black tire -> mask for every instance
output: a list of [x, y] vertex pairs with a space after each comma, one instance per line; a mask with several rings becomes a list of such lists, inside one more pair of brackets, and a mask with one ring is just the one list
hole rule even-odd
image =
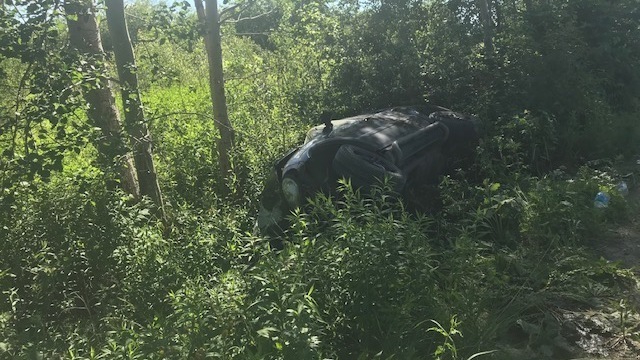
[[401, 193], [406, 183], [406, 177], [402, 170], [388, 160], [375, 153], [353, 145], [342, 145], [338, 150], [333, 161], [333, 167], [339, 177], [351, 179], [351, 183], [354, 188], [362, 188], [366, 190], [370, 190], [371, 186], [381, 182], [386, 178], [388, 178], [393, 191]]

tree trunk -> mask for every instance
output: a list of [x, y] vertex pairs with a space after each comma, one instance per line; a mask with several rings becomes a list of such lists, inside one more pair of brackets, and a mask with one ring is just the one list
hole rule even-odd
[[204, 30], [204, 41], [208, 57], [209, 71], [209, 82], [213, 111], [215, 125], [219, 132], [220, 136], [217, 143], [221, 176], [223, 179], [227, 177], [231, 169], [230, 153], [234, 143], [234, 130], [229, 120], [225, 93], [221, 41], [220, 23], [217, 0], [206, 0], [206, 8], [203, 8], [202, 0], [195, 0], [195, 5], [200, 23]]
[[[97, 146], [101, 163], [106, 167], [105, 171], [115, 168], [119, 175], [120, 185], [124, 191], [139, 199], [140, 192], [132, 155], [127, 151], [125, 136], [122, 131], [119, 112], [116, 106], [110, 82], [104, 75], [99, 75], [98, 80], [98, 85], [84, 92], [85, 99], [89, 105], [88, 117], [102, 132], [103, 138], [98, 141]], [[88, 61], [92, 61], [94, 66], [104, 74], [107, 70], [103, 68], [105, 56], [95, 15], [95, 9], [92, 0], [67, 0], [64, 5], [69, 32], [71, 47], [89, 55]]]
[[164, 217], [164, 210], [162, 194], [159, 186], [152, 156], [152, 142], [151, 135], [146, 124], [138, 86], [135, 58], [125, 19], [123, 0], [106, 0], [106, 16], [109, 30], [113, 43], [113, 47], [120, 84], [125, 117], [125, 129], [132, 138], [136, 168], [140, 186], [140, 193], [150, 197], [159, 208], [163, 219]]
[[494, 52], [493, 37], [493, 30], [494, 26], [493, 22], [491, 18], [491, 13], [489, 7], [488, 0], [476, 0], [476, 5], [479, 11], [479, 17], [482, 24], [483, 32], [483, 39], [485, 51], [485, 57], [489, 58], [493, 57]]
[[497, 32], [501, 33], [503, 28], [504, 22], [504, 17], [502, 7], [503, 5], [499, 2], [495, 0], [494, 0], [489, 3], [489, 6], [495, 10], [496, 16], [495, 28]]

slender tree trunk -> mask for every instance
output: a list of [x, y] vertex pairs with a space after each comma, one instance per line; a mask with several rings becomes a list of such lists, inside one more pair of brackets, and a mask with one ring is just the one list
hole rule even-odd
[[524, 19], [528, 24], [532, 30], [531, 35], [535, 43], [541, 43], [546, 33], [545, 25], [544, 27], [542, 20], [545, 16], [538, 13], [537, 5], [531, 0], [524, 0], [525, 10], [523, 16]]
[[160, 209], [162, 217], [164, 218], [164, 204], [156, 173], [152, 156], [152, 142], [151, 135], [147, 127], [139, 91], [135, 59], [133, 49], [129, 35], [125, 18], [123, 0], [106, 0], [106, 15], [109, 31], [112, 38], [117, 70], [121, 85], [121, 92], [125, 116], [125, 128], [132, 138], [136, 168], [139, 182], [141, 195], [149, 196]]
[[[119, 113], [115, 103], [111, 85], [105, 76], [101, 75], [98, 78], [98, 85], [84, 92], [85, 99], [89, 105], [88, 117], [96, 126], [100, 128], [103, 136], [97, 143], [101, 161], [108, 170], [115, 167], [120, 179], [120, 186], [128, 193], [132, 195], [137, 199], [141, 196], [134, 165], [133, 157], [127, 149], [125, 135], [122, 131]], [[105, 56], [95, 15], [95, 9], [92, 0], [67, 0], [64, 5], [69, 32], [71, 46], [88, 55], [94, 66], [99, 69], [103, 67]], [[107, 69], [102, 69], [103, 74]]]
[[209, 71], [209, 82], [215, 125], [219, 132], [220, 136], [217, 142], [217, 146], [219, 157], [219, 163], [222, 179], [226, 178], [231, 170], [230, 152], [234, 143], [234, 130], [229, 120], [225, 93], [221, 41], [220, 23], [217, 0], [205, 0], [206, 7], [203, 8], [202, 0], [195, 0], [196, 9], [200, 23], [204, 30], [204, 41], [208, 57]]
[[483, 39], [485, 51], [485, 57], [489, 58], [493, 57], [494, 52], [493, 37], [494, 24], [491, 18], [491, 14], [488, 2], [488, 0], [476, 0], [476, 5], [479, 11], [479, 17], [481, 21], [483, 30]]
[[498, 1], [494, 0], [492, 1], [491, 1], [489, 6], [491, 7], [495, 10], [496, 16], [495, 28], [497, 32], [501, 33], [503, 28], [504, 22], [504, 17], [502, 7], [503, 5]]

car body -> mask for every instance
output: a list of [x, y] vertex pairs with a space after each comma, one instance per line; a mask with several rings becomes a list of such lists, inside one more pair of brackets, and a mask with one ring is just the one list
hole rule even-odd
[[277, 234], [286, 226], [285, 219], [291, 210], [304, 205], [306, 199], [319, 192], [333, 194], [340, 178], [348, 178], [353, 187], [368, 190], [373, 185], [386, 179], [394, 191], [406, 200], [410, 200], [426, 186], [434, 186], [452, 160], [463, 158], [473, 151], [478, 140], [477, 121], [473, 118], [438, 106], [424, 105], [388, 108], [339, 120], [327, 120], [324, 124], [310, 129], [303, 144], [293, 150], [276, 162], [272, 176], [268, 179], [261, 197], [260, 211], [256, 222], [262, 234]]

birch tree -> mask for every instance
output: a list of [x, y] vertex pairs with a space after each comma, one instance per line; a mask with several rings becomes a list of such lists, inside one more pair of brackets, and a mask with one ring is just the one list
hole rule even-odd
[[127, 151], [125, 135], [122, 130], [121, 121], [109, 80], [103, 75], [106, 71], [104, 66], [105, 56], [95, 14], [95, 8], [92, 0], [67, 0], [64, 5], [71, 47], [87, 55], [89, 60], [98, 71], [104, 73], [97, 78], [97, 84], [84, 92], [85, 99], [89, 105], [88, 112], [88, 117], [102, 132], [102, 137], [97, 144], [103, 164], [108, 168], [115, 167], [120, 179], [120, 186], [128, 193], [132, 195], [137, 199], [140, 195], [140, 189], [134, 165], [134, 161], [131, 153]]
[[141, 195], [150, 197], [159, 208], [164, 218], [164, 211], [162, 194], [158, 182], [152, 155], [152, 138], [147, 126], [139, 90], [135, 58], [125, 18], [123, 0], [106, 0], [106, 14], [109, 31], [113, 42], [113, 48], [120, 85], [125, 117], [125, 128], [131, 137], [137, 174], [140, 186]]
[[204, 42], [208, 58], [209, 72], [209, 84], [215, 125], [219, 132], [220, 137], [217, 141], [217, 148], [219, 156], [219, 165], [222, 179], [228, 176], [231, 170], [231, 166], [230, 153], [234, 143], [234, 130], [229, 120], [225, 92], [221, 42], [220, 24], [221, 24], [217, 0], [205, 0], [205, 4], [200, 0], [194, 1], [200, 24], [204, 30]]

